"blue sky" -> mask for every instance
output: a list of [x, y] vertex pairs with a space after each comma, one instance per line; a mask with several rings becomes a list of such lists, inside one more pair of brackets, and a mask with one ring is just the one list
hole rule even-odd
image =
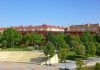
[[0, 0], [0, 26], [10, 26], [27, 25], [37, 25], [44, 24], [59, 25], [63, 26], [67, 25], [80, 24], [91, 23], [95, 23], [99, 22], [100, 24], [100, 0]]

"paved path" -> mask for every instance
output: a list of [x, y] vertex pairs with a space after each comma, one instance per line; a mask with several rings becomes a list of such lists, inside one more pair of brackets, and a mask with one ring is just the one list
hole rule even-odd
[[[46, 65], [38, 65], [31, 63], [20, 63], [6, 62], [0, 62], [0, 70], [48, 70], [48, 66]], [[51, 65], [50, 67], [49, 65], [49, 70], [58, 70], [56, 66], [55, 65]]]
[[[75, 61], [72, 61], [70, 60], [66, 63], [60, 63], [58, 67], [61, 68], [67, 68], [71, 70], [75, 70], [76, 66]], [[96, 64], [98, 61], [100, 64], [100, 58], [92, 58], [94, 59], [90, 58], [88, 60], [84, 60], [86, 64], [86, 66], [92, 66]]]
[[[20, 63], [6, 62], [0, 62], [0, 70], [48, 70], [48, 66], [46, 65], [39, 65], [31, 63]], [[65, 68], [65, 67], [72, 70], [76, 70], [72, 68], [76, 68], [75, 61], [69, 61], [66, 63], [60, 63], [55, 65], [51, 65], [49, 66], [49, 70], [59, 70], [59, 68]], [[100, 62], [100, 58], [96, 58], [92, 59], [84, 60], [86, 61], [88, 66], [91, 65], [95, 65], [96, 62]]]

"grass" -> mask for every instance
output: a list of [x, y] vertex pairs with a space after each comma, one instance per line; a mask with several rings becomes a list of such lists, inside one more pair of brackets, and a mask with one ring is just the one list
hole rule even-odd
[[83, 70], [95, 70], [94, 66], [90, 66], [88, 67], [84, 67]]
[[[35, 48], [35, 46], [28, 46], [30, 47], [22, 46], [16, 46], [13, 48], [2, 48], [4, 49], [0, 48], [1, 51], [32, 51], [38, 48]], [[39, 46], [38, 50], [43, 50], [44, 46]]]
[[32, 51], [32, 49], [26, 48], [8, 48], [4, 49], [1, 49], [1, 51]]

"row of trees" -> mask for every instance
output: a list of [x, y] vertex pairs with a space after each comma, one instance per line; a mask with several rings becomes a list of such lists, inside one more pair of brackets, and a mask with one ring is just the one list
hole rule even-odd
[[[98, 35], [91, 35], [89, 31], [84, 32], [81, 36], [77, 35], [66, 35], [62, 33], [57, 35], [52, 35], [54, 34], [50, 33], [47, 35], [47, 40], [51, 42], [53, 45], [56, 51], [57, 49], [58, 51], [58, 55], [60, 59], [60, 61], [66, 61], [66, 60], [69, 56], [69, 54], [71, 56], [75, 58], [76, 57], [82, 58], [86, 58], [87, 59], [89, 57], [93, 57], [96, 55], [94, 54], [100, 55], [100, 36]], [[70, 54], [70, 53], [74, 53], [74, 55], [71, 54], [71, 55]]]
[[60, 59], [60, 61], [65, 61], [69, 56], [69, 53], [73, 53], [72, 54], [74, 53], [74, 55], [70, 55], [71, 56], [75, 57], [75, 56], [88, 58], [89, 56], [93, 56], [91, 57], [95, 56], [95, 52], [98, 55], [100, 55], [100, 36], [98, 35], [91, 35], [90, 32], [87, 31], [82, 34], [81, 36], [77, 35], [68, 35], [67, 33], [67, 35], [63, 33], [56, 34], [56, 35], [52, 33], [47, 33], [49, 34], [45, 35], [34, 33], [29, 33], [25, 35], [21, 35], [19, 32], [12, 28], [10, 28], [6, 29], [3, 33], [0, 33], [0, 46], [3, 48], [13, 48], [17, 46], [20, 46], [22, 44], [26, 44], [24, 45], [28, 47], [29, 46], [42, 45], [46, 46], [43, 49], [45, 54], [48, 55], [49, 53], [51, 58], [55, 53], [55, 50], [59, 51], [57, 52]]
[[41, 34], [31, 33], [30, 35], [29, 33], [25, 35], [21, 35], [19, 32], [12, 28], [9, 28], [2, 33], [0, 33], [0, 46], [3, 48], [13, 48], [17, 46], [20, 46], [22, 44], [27, 44], [24, 46], [35, 45], [39, 45], [44, 43], [44, 36]]

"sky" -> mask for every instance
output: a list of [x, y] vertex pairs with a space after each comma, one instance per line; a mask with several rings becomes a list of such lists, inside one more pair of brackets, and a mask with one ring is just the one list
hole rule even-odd
[[100, 23], [100, 0], [0, 0], [0, 27], [12, 26], [27, 25], [39, 25], [43, 24], [56, 25], [64, 26], [73, 25], [83, 24], [90, 23], [98, 23], [96, 22]]

